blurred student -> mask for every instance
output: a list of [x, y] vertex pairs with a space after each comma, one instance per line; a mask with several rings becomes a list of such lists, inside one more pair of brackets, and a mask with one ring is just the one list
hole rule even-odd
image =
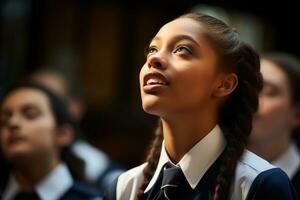
[[[72, 151], [78, 156], [85, 162], [85, 168], [84, 172], [86, 180], [90, 183], [94, 185], [101, 191], [105, 188], [109, 186], [111, 182], [121, 174], [125, 169], [119, 164], [111, 160], [109, 156], [99, 149], [94, 147], [85, 140], [79, 137], [72, 146]], [[49, 88], [67, 101], [70, 113], [75, 119], [79, 123], [82, 118], [84, 114], [85, 108], [84, 99], [80, 85], [73, 82], [64, 75], [62, 71], [52, 69], [48, 68], [42, 68], [32, 73], [29, 78], [32, 81], [36, 82], [45, 86]]]
[[264, 81], [264, 86], [259, 98], [260, 102], [258, 111], [254, 119], [253, 128], [253, 132], [250, 137], [248, 148], [273, 164], [283, 169], [287, 174], [294, 185], [299, 197], [300, 197], [300, 153], [297, 144], [299, 141], [300, 134], [299, 130], [300, 124], [300, 61], [294, 56], [284, 53], [271, 53], [262, 57], [261, 62], [261, 71]]
[[77, 181], [78, 179], [82, 179], [80, 160], [71, 152], [69, 148], [73, 141], [74, 137], [74, 129], [73, 122], [69, 113], [62, 100], [56, 96], [49, 90], [36, 84], [27, 83], [23, 83], [7, 90], [2, 98], [0, 109], [0, 118], [1, 122], [0, 137], [1, 153], [7, 164], [7, 172], [0, 180], [0, 199], [5, 200], [34, 200], [38, 199], [43, 200], [77, 200], [96, 199], [98, 194], [90, 188]]

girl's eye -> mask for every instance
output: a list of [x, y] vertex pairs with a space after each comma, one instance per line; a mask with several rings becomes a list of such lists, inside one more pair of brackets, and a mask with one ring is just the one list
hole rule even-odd
[[158, 51], [155, 47], [151, 46], [147, 48], [146, 48], [145, 52], [145, 56], [148, 57], [148, 56], [153, 54], [157, 52]]
[[191, 54], [192, 54], [192, 51], [190, 50], [191, 49], [185, 46], [180, 46], [178, 47], [174, 50], [174, 53]]
[[26, 118], [32, 120], [30, 119], [35, 119], [40, 116], [41, 112], [36, 108], [32, 107], [25, 107], [22, 111], [23, 114]]
[[275, 97], [280, 95], [280, 89], [273, 86], [273, 87], [269, 85], [265, 85], [262, 90], [261, 93], [261, 95], [271, 97]]
[[26, 118], [30, 119], [34, 119], [38, 117], [39, 115], [39, 113], [34, 111], [27, 111], [29, 112], [25, 112], [24, 114], [26, 117]]
[[12, 114], [7, 112], [2, 112], [0, 116], [0, 127], [1, 127], [7, 124], [8, 121]]

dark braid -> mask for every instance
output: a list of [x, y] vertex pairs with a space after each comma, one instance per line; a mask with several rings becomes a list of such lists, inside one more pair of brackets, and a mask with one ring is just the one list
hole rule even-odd
[[147, 156], [146, 160], [147, 162], [147, 166], [144, 168], [143, 173], [143, 182], [140, 187], [138, 191], [137, 196], [138, 199], [142, 199], [144, 191], [149, 183], [154, 174], [156, 167], [157, 167], [160, 155], [161, 148], [163, 137], [162, 127], [161, 120], [159, 120], [158, 125], [155, 131], [155, 136], [150, 146]]
[[223, 154], [223, 163], [218, 174], [214, 195], [213, 193], [214, 199], [228, 199], [230, 194], [231, 184], [233, 180], [237, 163], [243, 153], [247, 140], [252, 128], [252, 121], [253, 115], [257, 109], [258, 105], [258, 93], [262, 86], [262, 82], [259, 70], [259, 57], [248, 45], [242, 44], [240, 52], [240, 59], [238, 63], [236, 72], [239, 78], [239, 83], [236, 89], [221, 110], [219, 123], [227, 141], [227, 145]]
[[[246, 43], [242, 42], [238, 33], [221, 21], [208, 15], [192, 13], [181, 16], [180, 18], [189, 18], [198, 22], [205, 27], [203, 34], [211, 43], [219, 55], [218, 64], [223, 72], [232, 72], [237, 74], [239, 82], [237, 87], [220, 109], [218, 122], [223, 132], [227, 142], [227, 145], [222, 155], [222, 162], [220, 167], [212, 196], [214, 200], [225, 199], [229, 199], [231, 186], [235, 175], [235, 171], [237, 164], [243, 153], [247, 140], [252, 128], [252, 121], [253, 115], [257, 109], [258, 105], [258, 94], [262, 87], [262, 78], [260, 72], [260, 64], [258, 54]], [[157, 135], [147, 160], [148, 164], [144, 171], [144, 180], [138, 194], [138, 198], [141, 199], [143, 192], [153, 175], [159, 159], [159, 154], [161, 146], [162, 129], [161, 124], [156, 133]]]

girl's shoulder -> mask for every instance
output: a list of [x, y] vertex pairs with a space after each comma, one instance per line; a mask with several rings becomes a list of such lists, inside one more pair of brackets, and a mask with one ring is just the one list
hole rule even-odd
[[[262, 195], [269, 194], [273, 189], [277, 189], [277, 192], [282, 193], [280, 194], [286, 193], [285, 197], [289, 196], [293, 196], [293, 189], [291, 186], [288, 176], [280, 169], [272, 165], [267, 161], [253, 153], [247, 150], [245, 150], [244, 154], [238, 163], [235, 177], [233, 199], [252, 199], [251, 196], [256, 195]], [[272, 188], [271, 190], [267, 191], [268, 188]]]
[[263, 172], [258, 175], [253, 182], [247, 196], [247, 200], [264, 199], [291, 200], [298, 199], [295, 192], [294, 188], [288, 177], [283, 170], [282, 170], [278, 168], [274, 168]]
[[245, 150], [242, 157], [238, 162], [236, 169], [234, 184], [233, 183], [234, 190], [232, 199], [246, 199], [247, 195], [254, 180], [261, 172], [271, 169], [275, 168], [275, 167], [265, 160], [253, 153], [247, 150]]
[[68, 199], [77, 200], [101, 200], [101, 194], [97, 191], [95, 190], [91, 187], [85, 184], [78, 181], [74, 181], [72, 187], [59, 199], [62, 200], [70, 200]]
[[116, 199], [121, 200], [132, 200], [136, 198], [136, 195], [139, 187], [142, 182], [143, 178], [143, 171], [147, 163], [145, 163], [141, 165], [131, 169], [121, 174], [118, 178], [116, 186]]
[[245, 150], [243, 155], [241, 159], [239, 161], [237, 167], [237, 175], [239, 176], [243, 176], [248, 175], [247, 177], [251, 179], [252, 178], [254, 178], [259, 174], [264, 171], [275, 168], [275, 166], [274, 166], [267, 161], [255, 154], [248, 150]]

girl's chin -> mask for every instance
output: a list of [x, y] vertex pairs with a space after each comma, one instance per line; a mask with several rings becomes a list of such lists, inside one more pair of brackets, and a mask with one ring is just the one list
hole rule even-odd
[[162, 112], [160, 110], [156, 109], [154, 108], [156, 107], [150, 106], [143, 106], [143, 110], [147, 113], [151, 115], [158, 116], [159, 118], [162, 114]]
[[31, 153], [27, 152], [24, 150], [17, 150], [8, 152], [7, 153], [5, 156], [7, 160], [13, 163], [17, 163], [27, 161], [31, 159], [29, 158], [33, 157], [31, 155]]

